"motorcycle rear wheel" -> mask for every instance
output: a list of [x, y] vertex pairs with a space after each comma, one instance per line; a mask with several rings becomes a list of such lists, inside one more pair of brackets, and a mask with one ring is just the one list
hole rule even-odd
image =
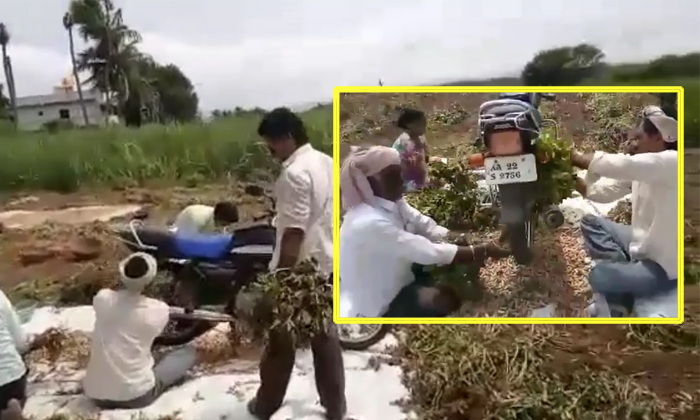
[[534, 254], [532, 248], [534, 242], [535, 224], [530, 220], [523, 223], [511, 224], [507, 225], [506, 229], [508, 242], [514, 258], [517, 263], [521, 265], [527, 265], [531, 263], [534, 258]]

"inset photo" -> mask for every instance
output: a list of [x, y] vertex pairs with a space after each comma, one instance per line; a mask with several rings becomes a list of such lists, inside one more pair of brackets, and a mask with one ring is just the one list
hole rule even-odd
[[573, 323], [593, 318], [649, 318], [652, 323], [662, 318], [679, 320], [679, 266], [682, 262], [682, 215], [678, 213], [683, 164], [678, 158], [679, 140], [677, 100], [682, 88], [661, 88], [664, 92], [646, 93], [654, 88], [630, 88], [625, 93], [613, 92], [625, 88], [553, 88], [554, 92], [493, 92], [481, 88], [395, 88], [336, 88], [336, 100], [340, 145], [337, 149], [338, 228], [336, 236], [336, 322], [391, 319], [417, 323], [456, 320], [531, 319], [533, 324], [552, 318], [565, 318]]

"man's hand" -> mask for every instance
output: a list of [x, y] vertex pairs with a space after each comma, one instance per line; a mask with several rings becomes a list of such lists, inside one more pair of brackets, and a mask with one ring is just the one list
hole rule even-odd
[[507, 258], [507, 257], [511, 256], [511, 251], [507, 248], [502, 246], [495, 242], [491, 242], [485, 245], [484, 244], [485, 250], [486, 258], [492, 258], [496, 260], [503, 258]]
[[573, 150], [571, 155], [571, 159], [572, 165], [578, 168], [587, 170], [589, 166], [592, 159], [593, 154], [585, 155], [577, 151]]
[[470, 239], [468, 235], [464, 233], [460, 233], [451, 231], [445, 235], [445, 241], [459, 246], [468, 246], [470, 242]]

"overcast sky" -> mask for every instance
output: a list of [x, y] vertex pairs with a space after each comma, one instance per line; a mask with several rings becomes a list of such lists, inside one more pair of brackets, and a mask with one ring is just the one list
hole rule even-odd
[[[599, 45], [614, 62], [650, 59], [664, 53], [682, 53], [700, 49], [700, 2], [694, 0], [293, 0], [113, 0], [117, 7], [121, 7], [127, 24], [143, 35], [142, 50], [161, 62], [170, 62], [179, 65], [196, 86], [202, 109], [286, 105], [329, 100], [335, 85], [375, 85], [380, 77], [389, 85], [429, 84], [434, 81], [489, 77], [514, 74], [540, 49], [586, 41]], [[47, 93], [70, 71], [67, 36], [60, 22], [69, 0], [0, 0], [1, 18], [12, 33], [10, 52], [19, 96]]]

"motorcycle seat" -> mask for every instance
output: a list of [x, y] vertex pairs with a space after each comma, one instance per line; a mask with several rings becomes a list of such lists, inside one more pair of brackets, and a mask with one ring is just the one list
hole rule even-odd
[[276, 230], [274, 227], [267, 225], [258, 225], [244, 228], [238, 229], [233, 232], [234, 242], [235, 242], [233, 248], [256, 245], [257, 246], [274, 246], [276, 243]]
[[531, 104], [532, 101], [531, 94], [527, 93], [504, 93], [499, 95], [499, 99], [510, 99], [522, 101]]
[[195, 259], [206, 259], [215, 260], [224, 258], [235, 245], [236, 240], [233, 234], [194, 234], [180, 235], [176, 234], [174, 238], [174, 247], [179, 256], [186, 259], [192, 258]]

